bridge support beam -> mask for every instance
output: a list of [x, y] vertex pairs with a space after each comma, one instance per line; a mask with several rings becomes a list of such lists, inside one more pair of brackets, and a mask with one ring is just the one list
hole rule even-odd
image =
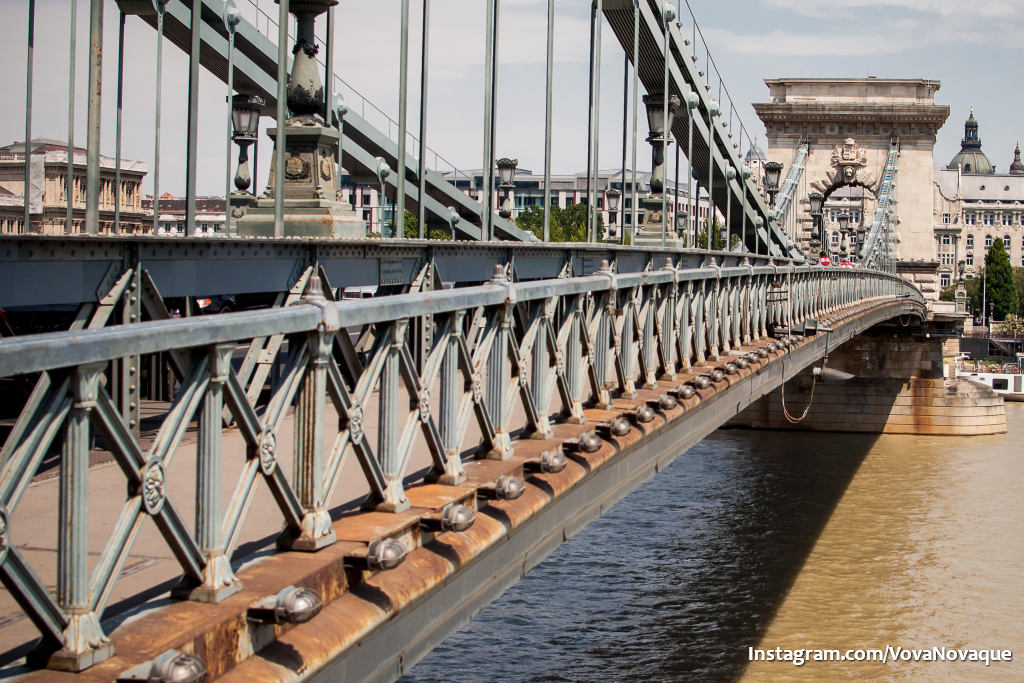
[[813, 382], [809, 369], [786, 384], [785, 399], [790, 414], [800, 414], [809, 400], [813, 402], [806, 418], [798, 424], [790, 424], [784, 417], [781, 390], [777, 389], [750, 406], [728, 424], [755, 428], [927, 435], [981, 435], [1007, 432], [1003, 399], [990, 389], [973, 382], [943, 378], [942, 347], [944, 339], [893, 335], [891, 330], [884, 328], [856, 337], [829, 354], [830, 367], [855, 374], [855, 379], [840, 383], [818, 383], [811, 392]]

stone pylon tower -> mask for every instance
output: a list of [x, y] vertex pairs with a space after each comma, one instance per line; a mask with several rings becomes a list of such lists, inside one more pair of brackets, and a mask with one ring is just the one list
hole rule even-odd
[[853, 194], [850, 190], [856, 187], [862, 223], [870, 227], [891, 142], [898, 140], [900, 148], [895, 204], [898, 230], [895, 252], [899, 270], [915, 281], [930, 294], [937, 296], [937, 260], [933, 226], [932, 191], [936, 134], [949, 116], [949, 106], [935, 104], [934, 95], [940, 87], [939, 81], [916, 79], [885, 79], [868, 77], [855, 79], [827, 78], [782, 78], [765, 80], [770, 92], [769, 102], [752, 105], [767, 129], [767, 159], [784, 163], [784, 177], [800, 142], [809, 142], [809, 156], [785, 226], [798, 241], [811, 236], [808, 230], [813, 224], [807, 195], [817, 191], [829, 198]]

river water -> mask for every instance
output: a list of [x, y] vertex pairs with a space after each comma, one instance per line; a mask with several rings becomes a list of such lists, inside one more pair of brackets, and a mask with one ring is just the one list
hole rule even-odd
[[[1007, 404], [1008, 434], [989, 437], [926, 437], [721, 430], [682, 455], [676, 462], [561, 547], [552, 556], [415, 666], [404, 681], [806, 681], [837, 680], [1024, 681], [1024, 404]], [[887, 645], [906, 649], [934, 647], [1012, 649], [1015, 657], [1010, 663], [938, 662], [811, 662], [798, 667], [788, 662], [748, 662], [748, 648], [883, 648]]]

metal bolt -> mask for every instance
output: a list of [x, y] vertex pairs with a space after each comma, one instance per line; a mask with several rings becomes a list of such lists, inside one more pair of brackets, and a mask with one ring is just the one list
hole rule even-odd
[[748, 358], [744, 357], [739, 357], [735, 362], [735, 366], [740, 369], [744, 369], [748, 367], [750, 362]]
[[729, 375], [733, 375], [738, 372], [738, 368], [736, 363], [732, 362], [727, 362], [724, 366], [724, 370], [725, 374]]
[[770, 342], [767, 346], [767, 353], [775, 353], [778, 349], [778, 345], [774, 342]]
[[711, 378], [707, 375], [700, 375], [694, 379], [695, 386], [699, 389], [704, 389], [708, 387], [711, 382]]
[[678, 401], [672, 396], [668, 394], [661, 394], [658, 399], [658, 405], [663, 410], [669, 410], [678, 406]]
[[766, 358], [769, 354], [770, 346], [769, 349], [762, 347], [757, 349], [756, 355], [760, 358]]
[[711, 373], [711, 377], [712, 381], [717, 382], [723, 379], [725, 374], [722, 369], [718, 368], [714, 368]]

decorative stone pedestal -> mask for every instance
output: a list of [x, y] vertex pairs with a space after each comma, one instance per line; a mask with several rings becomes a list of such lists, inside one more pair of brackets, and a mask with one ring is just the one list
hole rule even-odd
[[[645, 211], [644, 222], [635, 233], [632, 240], [632, 245], [647, 247], [660, 247], [662, 243], [662, 197], [653, 195], [642, 200], [642, 205]], [[679, 248], [683, 246], [673, 228], [671, 219], [666, 225], [665, 242], [666, 247]], [[670, 202], [666, 208], [671, 208]]]
[[[286, 154], [284, 186], [284, 236], [362, 238], [366, 233], [366, 224], [357, 216], [350, 203], [338, 200], [337, 165], [335, 161], [335, 152], [341, 140], [337, 130], [317, 125], [288, 125], [286, 133]], [[274, 194], [278, 185], [275, 175], [277, 147], [276, 144], [266, 195], [255, 202], [237, 222], [237, 235], [270, 237], [274, 236]], [[268, 130], [269, 136], [276, 141], [277, 128]]]

